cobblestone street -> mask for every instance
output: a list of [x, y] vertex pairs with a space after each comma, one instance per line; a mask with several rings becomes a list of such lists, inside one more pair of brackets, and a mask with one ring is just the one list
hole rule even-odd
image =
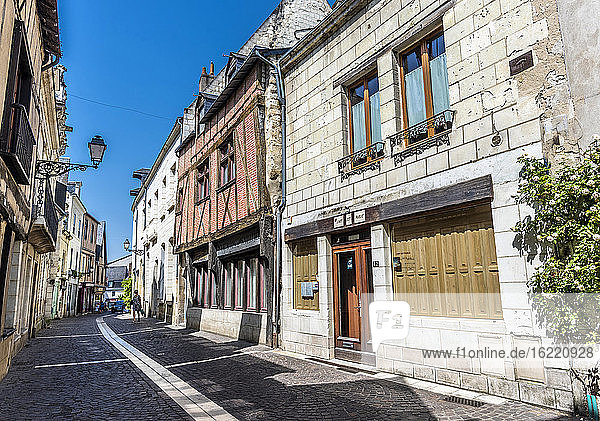
[[[555, 412], [513, 402], [498, 405], [487, 403], [478, 408], [444, 401], [444, 395], [405, 386], [396, 379], [381, 379], [367, 373], [356, 373], [331, 366], [292, 357], [265, 347], [182, 329], [173, 329], [150, 319], [134, 324], [123, 316], [105, 318], [106, 324], [120, 338], [238, 419], [329, 419], [466, 420], [566, 420], [570, 418]], [[107, 341], [97, 326], [97, 315], [54, 321], [50, 328], [42, 331], [15, 359], [8, 375], [0, 384], [0, 420], [90, 419], [189, 419], [193, 418], [149, 377]]]

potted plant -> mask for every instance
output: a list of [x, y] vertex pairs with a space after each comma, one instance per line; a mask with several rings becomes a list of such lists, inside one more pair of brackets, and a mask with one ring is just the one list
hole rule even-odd
[[600, 399], [600, 374], [598, 366], [588, 370], [583, 380], [576, 371], [572, 369], [571, 370], [575, 378], [581, 382], [584, 388], [586, 395], [588, 407], [588, 413], [591, 420], [599, 421], [599, 416], [598, 403]]

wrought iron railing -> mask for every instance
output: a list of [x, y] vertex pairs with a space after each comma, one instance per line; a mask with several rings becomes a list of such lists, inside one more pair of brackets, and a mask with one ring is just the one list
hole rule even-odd
[[[449, 145], [449, 134], [453, 125], [455, 110], [447, 110], [389, 137], [390, 144], [395, 163], [397, 166], [410, 156], [420, 154], [427, 149], [445, 144]], [[402, 150], [394, 154], [394, 149], [399, 146]]]
[[385, 142], [376, 142], [366, 148], [338, 160], [338, 170], [341, 175], [342, 181], [353, 175], [362, 173], [362, 172], [373, 169], [379, 169], [381, 160], [385, 155]]
[[48, 230], [51, 236], [56, 244], [57, 238], [58, 228], [59, 222], [55, 206], [54, 199], [48, 187], [45, 188], [44, 209], [44, 217], [46, 224]]
[[27, 112], [24, 106], [20, 104], [12, 104], [12, 123], [8, 141], [2, 153], [17, 183], [22, 184], [29, 184], [30, 180], [32, 159], [35, 142], [35, 138], [29, 122]]

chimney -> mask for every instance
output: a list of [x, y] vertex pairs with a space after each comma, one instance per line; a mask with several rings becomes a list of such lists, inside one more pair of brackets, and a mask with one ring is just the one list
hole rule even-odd
[[206, 87], [210, 84], [215, 77], [214, 72], [214, 64], [215, 63], [211, 62], [210, 67], [210, 74], [207, 73], [207, 71], [206, 67], [202, 67], [202, 72], [199, 83], [199, 91], [202, 92], [204, 91]]

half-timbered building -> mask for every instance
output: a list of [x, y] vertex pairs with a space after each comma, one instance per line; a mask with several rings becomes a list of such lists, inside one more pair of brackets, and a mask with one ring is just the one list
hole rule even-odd
[[176, 252], [180, 254], [181, 276], [189, 281], [187, 326], [262, 343], [271, 343], [272, 285], [274, 265], [273, 215], [280, 196], [281, 150], [281, 103], [278, 96], [277, 73], [273, 63], [298, 40], [299, 31], [314, 27], [331, 9], [325, 0], [284, 0], [239, 51], [231, 53], [226, 67], [216, 76], [212, 70], [202, 73], [198, 97], [194, 104], [196, 123], [195, 133], [187, 138], [177, 151], [179, 158], [175, 229]]

